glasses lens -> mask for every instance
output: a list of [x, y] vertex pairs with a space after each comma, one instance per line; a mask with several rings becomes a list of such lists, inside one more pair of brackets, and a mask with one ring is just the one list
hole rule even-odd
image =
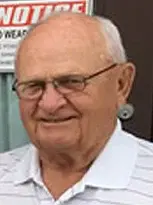
[[55, 79], [55, 83], [57, 88], [60, 92], [65, 94], [68, 93], [75, 91], [82, 91], [84, 89], [85, 85], [84, 78], [83, 76], [75, 75], [73, 76], [64, 76], [57, 79]]
[[18, 93], [21, 98], [31, 99], [35, 99], [41, 96], [42, 92], [43, 92], [43, 88], [41, 84], [34, 82], [29, 82], [31, 83], [26, 83], [18, 84], [16, 87], [16, 89]]
[[[85, 85], [85, 80], [83, 76], [77, 75], [73, 75], [71, 76], [64, 76], [57, 78], [52, 81], [49, 81], [48, 83], [53, 83], [55, 89], [57, 89], [60, 93], [65, 94], [71, 93], [72, 92], [81, 91], [84, 89]], [[31, 82], [17, 83], [13, 85], [13, 90], [16, 90], [20, 98], [29, 99], [36, 99], [40, 97], [44, 91], [46, 86], [46, 84], [47, 82], [43, 81], [33, 81]]]

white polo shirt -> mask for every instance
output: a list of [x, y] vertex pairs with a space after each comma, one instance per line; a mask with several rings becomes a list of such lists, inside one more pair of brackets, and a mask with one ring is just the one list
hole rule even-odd
[[45, 186], [42, 181], [38, 161], [38, 156], [36, 148], [32, 144], [8, 152], [0, 154], [0, 205], [68, 205], [153, 205], [153, 146], [151, 143], [138, 139], [122, 130], [119, 122], [113, 134], [103, 150], [94, 162], [88, 171], [80, 181], [68, 190], [56, 201], [54, 199]]

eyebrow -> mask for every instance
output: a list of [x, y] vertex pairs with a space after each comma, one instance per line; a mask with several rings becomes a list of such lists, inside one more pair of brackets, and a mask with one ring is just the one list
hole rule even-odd
[[20, 84], [21, 82], [21, 84], [24, 83], [22, 84], [26, 83], [24, 84], [29, 83], [33, 83], [46, 81], [42, 79], [32, 79], [20, 81], [17, 79], [16, 78], [16, 82]]
[[58, 76], [52, 78], [52, 79], [38, 78], [28, 79], [30, 80], [26, 79], [28, 80], [19, 81], [16, 77], [16, 82], [21, 83], [26, 83], [41, 82], [46, 81], [57, 80], [61, 78], [70, 78], [76, 76], [81, 76], [86, 77], [87, 75], [88, 74], [84, 75], [82, 74], [78, 74], [74, 73], [76, 74], [66, 74], [62, 75], [62, 74]]

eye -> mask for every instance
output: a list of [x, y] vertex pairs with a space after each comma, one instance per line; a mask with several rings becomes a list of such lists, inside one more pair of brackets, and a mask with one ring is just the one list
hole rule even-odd
[[84, 88], [84, 77], [82, 76], [77, 75], [73, 76], [67, 76], [61, 77], [57, 79], [56, 80], [58, 88], [59, 86], [62, 87], [73, 90], [78, 90], [82, 89], [83, 86]]
[[38, 93], [42, 91], [43, 87], [41, 83], [35, 82], [31, 82], [27, 83], [24, 83], [19, 85], [18, 87], [19, 91], [27, 95], [33, 95]]

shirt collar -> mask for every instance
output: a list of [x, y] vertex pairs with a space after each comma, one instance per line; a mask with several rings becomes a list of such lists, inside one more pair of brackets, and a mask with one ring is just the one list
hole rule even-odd
[[136, 161], [136, 160], [138, 153], [138, 144], [135, 138], [130, 134], [122, 130], [120, 121], [118, 119], [116, 128], [108, 142], [105, 147], [101, 152], [90, 168], [86, 175], [84, 177], [84, 181], [85, 185], [90, 186], [104, 188], [109, 189], [118, 188], [116, 189], [126, 188], [130, 180]]
[[[113, 133], [105, 147], [101, 152], [88, 171], [83, 178], [83, 181], [86, 186], [89, 186], [109, 189], [118, 188], [118, 189], [127, 187], [135, 164], [138, 152], [138, 143], [132, 135], [127, 133], [122, 130], [120, 121], [118, 119], [117, 125]], [[14, 183], [16, 184], [23, 183], [32, 179], [38, 183], [42, 183], [39, 164], [38, 155], [37, 149], [32, 145], [30, 145], [30, 148], [20, 162], [17, 164], [14, 175]]]

